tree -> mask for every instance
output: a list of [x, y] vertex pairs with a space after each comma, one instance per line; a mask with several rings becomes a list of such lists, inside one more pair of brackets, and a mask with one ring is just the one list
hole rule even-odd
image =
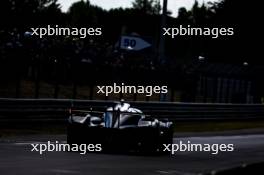
[[236, 43], [230, 46], [236, 46], [237, 50], [233, 49], [236, 53], [238, 55], [243, 59], [250, 59], [251, 62], [261, 62], [258, 55], [262, 54], [261, 42], [261, 38], [263, 37], [262, 27], [258, 27], [262, 22], [262, 6], [246, 1], [240, 1], [226, 0], [222, 0], [222, 1], [211, 4], [211, 10], [215, 13], [214, 17], [212, 21], [217, 24], [231, 26], [235, 28]]
[[50, 8], [54, 10], [51, 11], [56, 11], [60, 13], [60, 9], [59, 5], [56, 0], [30, 0], [32, 1], [24, 0], [12, 0], [6, 1], [6, 0], [0, 2], [0, 18], [2, 26], [4, 26], [8, 28], [12, 28], [14, 27], [19, 28], [24, 27], [28, 27], [41, 22], [40, 16], [41, 17], [42, 12]]
[[178, 17], [177, 18], [179, 22], [179, 23], [184, 24], [191, 22], [190, 21], [191, 16], [191, 12], [189, 11], [187, 11], [187, 9], [183, 7], [181, 7], [180, 9], [179, 7], [178, 13]]
[[89, 0], [85, 1], [82, 0], [74, 3], [73, 3], [69, 10], [68, 15], [69, 13], [71, 24], [76, 25], [82, 26], [87, 25], [98, 25], [100, 20], [104, 14], [104, 10], [102, 8], [90, 4]]
[[63, 24], [65, 23], [65, 19], [63, 17], [66, 15], [62, 13], [61, 10], [60, 4], [57, 3], [57, 0], [54, 0], [54, 1], [48, 4], [48, 7], [46, 4], [42, 9], [39, 14], [41, 19], [42, 24]]
[[203, 25], [207, 23], [209, 23], [209, 18], [213, 17], [212, 16], [212, 13], [210, 12], [211, 10], [207, 7], [205, 7], [207, 6], [203, 3], [200, 7], [198, 1], [196, 0], [191, 10], [192, 18], [194, 23], [199, 25]]
[[160, 14], [161, 10], [161, 8], [160, 1], [158, 0], [135, 0], [132, 4], [134, 9], [136, 9], [142, 11], [144, 13], [153, 15], [154, 14]]

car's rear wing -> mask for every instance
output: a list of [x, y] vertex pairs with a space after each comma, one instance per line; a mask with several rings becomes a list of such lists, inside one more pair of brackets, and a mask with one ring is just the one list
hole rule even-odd
[[70, 108], [69, 110], [69, 114], [70, 116], [74, 115], [79, 114], [82, 116], [86, 114], [98, 114], [96, 115], [100, 114], [104, 114], [105, 112], [106, 111], [101, 111], [87, 110], [82, 110], [74, 109]]

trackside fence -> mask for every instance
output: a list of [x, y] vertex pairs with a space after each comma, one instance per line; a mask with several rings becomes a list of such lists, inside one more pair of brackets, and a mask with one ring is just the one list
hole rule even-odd
[[[225, 104], [193, 103], [183, 103], [161, 102], [136, 102], [132, 101], [131, 105], [140, 109], [146, 114], [158, 118], [167, 118], [174, 121], [190, 121], [213, 120], [251, 120], [264, 119], [264, 105], [259, 104]], [[118, 101], [105, 101], [83, 100], [54, 99], [0, 99], [0, 122], [25, 121], [65, 121], [68, 116], [68, 112], [71, 107], [79, 109], [92, 110], [105, 110], [109, 106], [113, 106]]]

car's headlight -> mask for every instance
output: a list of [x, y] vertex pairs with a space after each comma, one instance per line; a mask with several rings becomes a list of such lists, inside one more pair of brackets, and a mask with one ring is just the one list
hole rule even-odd
[[78, 123], [84, 123], [88, 117], [86, 116], [72, 116], [72, 121]]
[[138, 126], [141, 127], [152, 126], [152, 122], [150, 121], [141, 121], [141, 119], [138, 123]]
[[93, 126], [102, 126], [104, 123], [102, 119], [103, 118], [95, 117], [91, 117], [90, 120], [90, 125]]

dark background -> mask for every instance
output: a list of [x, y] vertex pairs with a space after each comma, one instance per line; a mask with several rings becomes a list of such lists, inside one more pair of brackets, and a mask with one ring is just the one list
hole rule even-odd
[[[60, 5], [56, 0], [34, 0], [30, 1], [22, 0], [0, 1], [0, 97], [33, 98], [59, 98], [108, 99], [95, 94], [95, 85], [106, 85], [115, 82], [137, 85], [169, 85], [170, 93], [165, 97], [155, 97], [151, 99], [143, 97], [125, 97], [121, 94], [113, 99], [126, 98], [136, 100], [162, 100], [169, 101], [231, 103], [262, 103], [264, 97], [262, 78], [264, 72], [261, 51], [261, 24], [261, 11], [257, 9], [259, 4], [232, 0], [225, 0], [213, 3], [199, 5], [196, 1], [190, 11], [180, 7], [178, 17], [171, 17], [169, 11], [166, 19], [168, 27], [176, 27], [189, 24], [193, 27], [234, 27], [235, 36], [223, 36], [216, 39], [203, 36], [180, 36], [173, 39], [165, 38], [165, 55], [164, 60], [160, 60], [157, 52], [159, 40], [162, 13], [160, 5], [154, 1], [135, 0], [132, 8], [122, 9], [114, 9], [107, 11], [99, 7], [92, 5], [87, 0], [74, 3], [66, 14], [61, 12]], [[69, 37], [48, 36], [41, 39], [35, 36], [24, 35], [32, 27], [44, 27], [57, 24], [61, 27], [102, 27], [104, 35], [97, 37], [88, 37], [84, 39]], [[153, 47], [137, 52], [130, 52], [122, 50], [116, 47], [121, 35], [134, 35], [150, 39]]]

